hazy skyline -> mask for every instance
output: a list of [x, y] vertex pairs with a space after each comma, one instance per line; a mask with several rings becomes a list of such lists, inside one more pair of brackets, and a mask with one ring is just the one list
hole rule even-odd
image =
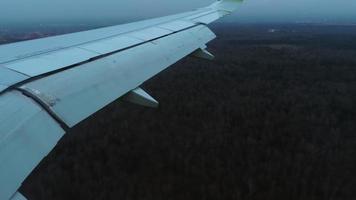
[[[211, 0], [186, 0], [182, 1], [170, 0], [104, 0], [98, 1], [78, 0], [74, 1], [70, 0], [53, 1], [43, 0], [28, 1], [22, 0], [1, 0], [0, 5], [0, 24], [23, 23], [21, 24], [60, 22], [66, 23], [75, 22], [81, 22], [85, 23], [110, 21], [119, 23], [167, 15], [190, 10], [208, 5], [215, 1]], [[234, 21], [244, 23], [289, 22], [307, 22], [356, 23], [356, 1], [350, 0], [248, 0], [242, 3], [240, 8], [234, 15], [223, 20], [226, 22], [230, 22]]]

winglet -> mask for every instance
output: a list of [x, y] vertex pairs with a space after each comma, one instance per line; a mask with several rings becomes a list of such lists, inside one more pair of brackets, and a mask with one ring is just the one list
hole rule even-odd
[[211, 5], [212, 8], [215, 8], [222, 11], [226, 11], [230, 13], [234, 11], [239, 7], [237, 6], [245, 0], [216, 0], [218, 1]]
[[209, 24], [214, 21], [218, 20], [218, 19], [230, 14], [236, 10], [241, 2], [243, 2], [243, 0], [219, 0], [209, 6], [204, 8], [212, 11], [215, 11], [210, 14], [205, 15], [193, 18], [192, 20], [196, 22], [199, 22], [205, 24]]
[[157, 108], [159, 105], [159, 103], [152, 97], [142, 89], [141, 88], [137, 88], [131, 91], [123, 97], [123, 101], [124, 100], [128, 102], [144, 106], [148, 107]]

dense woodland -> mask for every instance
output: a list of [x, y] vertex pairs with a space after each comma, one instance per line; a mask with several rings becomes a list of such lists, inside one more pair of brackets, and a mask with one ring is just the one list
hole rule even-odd
[[218, 199], [225, 200], [349, 200], [356, 199], [356, 26], [284, 25], [252, 25], [218, 24], [212, 27], [219, 37], [208, 46], [217, 57], [213, 62], [191, 58], [186, 58], [147, 82], [142, 86], [161, 102], [159, 109], [150, 109], [117, 101], [77, 126], [61, 140], [59, 144], [24, 183], [21, 190], [29, 199], [48, 200], [78, 199], [95, 200], [121, 199], [126, 200], [214, 200]]

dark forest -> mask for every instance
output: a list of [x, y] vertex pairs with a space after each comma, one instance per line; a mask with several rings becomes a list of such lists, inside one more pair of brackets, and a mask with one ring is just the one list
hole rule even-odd
[[325, 200], [329, 199], [346, 200], [356, 199], [356, 26], [296, 25], [254, 25], [218, 24], [211, 27], [219, 37], [209, 45], [209, 50], [217, 56], [213, 62], [188, 57], [146, 82], [143, 87], [161, 103], [157, 110], [129, 104], [118, 100], [77, 126], [66, 135], [52, 152], [36, 169], [22, 186], [21, 191], [28, 199], [49, 200], [77, 199], [170, 200], [217, 200], [280, 200]]

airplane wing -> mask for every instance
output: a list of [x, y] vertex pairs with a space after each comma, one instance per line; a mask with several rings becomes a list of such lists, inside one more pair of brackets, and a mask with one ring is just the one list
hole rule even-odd
[[39, 163], [55, 146], [61, 138], [69, 129], [115, 100], [119, 99], [151, 107], [158, 107], [158, 102], [140, 88], [141, 84], [169, 66], [189, 55], [212, 60], [213, 56], [206, 49], [206, 44], [217, 36], [206, 25], [234, 11], [241, 0], [220, 0], [207, 7], [176, 15], [116, 26], [53, 37], [9, 44], [0, 46], [0, 200], [9, 199], [13, 200], [26, 199], [17, 191], [25, 179]]

